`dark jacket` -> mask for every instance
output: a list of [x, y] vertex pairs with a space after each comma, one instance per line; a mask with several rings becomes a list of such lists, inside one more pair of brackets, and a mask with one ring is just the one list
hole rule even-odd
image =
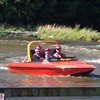
[[37, 62], [42, 62], [44, 58], [42, 57], [40, 57], [34, 54], [32, 57], [32, 61]]

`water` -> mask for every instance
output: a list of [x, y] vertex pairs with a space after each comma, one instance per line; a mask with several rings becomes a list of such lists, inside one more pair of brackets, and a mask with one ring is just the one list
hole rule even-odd
[[11, 87], [18, 87], [22, 86], [31, 87], [35, 86], [36, 87], [40, 86], [40, 87], [44, 86], [48, 87], [52, 86], [53, 87], [66, 87], [73, 86], [71, 87], [92, 86], [100, 86], [100, 45], [95, 43], [88, 43], [80, 42], [82, 43], [76, 42], [76, 43], [71, 42], [64, 44], [61, 45], [62, 49], [63, 52], [68, 56], [75, 56], [80, 60], [84, 62], [92, 64], [96, 66], [96, 68], [89, 76], [85, 77], [80, 76], [76, 77], [72, 76], [53, 76], [55, 77], [44, 75], [33, 75], [25, 73], [14, 73], [9, 71], [7, 67], [7, 63], [10, 62], [22, 61], [25, 58], [26, 54], [26, 49], [28, 42], [29, 41], [16, 41], [12, 40], [14, 41], [6, 41], [0, 42], [0, 86]]
[[[84, 62], [92, 64], [96, 66], [96, 69], [88, 76], [76, 76], [78, 77], [70, 76], [55, 76], [39, 75], [35, 75], [24, 73], [10, 72], [7, 67], [7, 63], [12, 62], [21, 61], [25, 58], [26, 54], [26, 50], [28, 42], [28, 41], [14, 41], [9, 40], [11, 41], [0, 41], [0, 87], [18, 87], [16, 88], [23, 87], [99, 87], [100, 85], [100, 44], [95, 43], [77, 42], [68, 42], [64, 44], [61, 45], [62, 49], [63, 52], [68, 56], [75, 56], [80, 60]], [[57, 97], [53, 98], [34, 98], [34, 100], [63, 100], [67, 99], [72, 100], [95, 100], [93, 99], [98, 100], [100, 99], [100, 97], [95, 96], [91, 97], [70, 97], [61, 97], [58, 99]], [[16, 100], [22, 100], [21, 96], [20, 98], [17, 97]], [[13, 100], [13, 97], [9, 98], [6, 99], [9, 100]], [[28, 98], [29, 97], [25, 98], [23, 100], [27, 100]], [[32, 99], [33, 100], [33, 97], [30, 97], [30, 100]], [[96, 98], [98, 99], [95, 99]]]

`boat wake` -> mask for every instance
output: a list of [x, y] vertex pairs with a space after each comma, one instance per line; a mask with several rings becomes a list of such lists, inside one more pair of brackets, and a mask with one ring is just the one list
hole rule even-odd
[[0, 70], [8, 70], [8, 68], [6, 67], [0, 66]]
[[21, 61], [26, 57], [24, 56], [15, 56], [17, 57], [6, 58], [7, 61], [12, 62], [16, 62]]

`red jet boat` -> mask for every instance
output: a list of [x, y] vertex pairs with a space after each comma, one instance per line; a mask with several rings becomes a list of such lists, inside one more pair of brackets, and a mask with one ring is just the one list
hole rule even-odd
[[[19, 62], [12, 62], [7, 64], [7, 66], [10, 71], [23, 72], [32, 74], [47, 75], [53, 76], [55, 75], [59, 76], [58, 75], [66, 76], [67, 75], [86, 75], [93, 71], [96, 67], [90, 64], [87, 64], [78, 60], [76, 57], [72, 57], [56, 58], [49, 58], [48, 61], [44, 60], [40, 62], [33, 62], [31, 58], [31, 55], [34, 54], [34, 49], [31, 49], [31, 46], [34, 44], [38, 44], [36, 43], [41, 44], [42, 42], [42, 45], [45, 45], [46, 42], [46, 44], [51, 43], [58, 44], [58, 42], [54, 41], [32, 41], [28, 44], [27, 49], [27, 55], [25, 59], [23, 60], [25, 61]], [[50, 48], [50, 49], [52, 53], [53, 54], [55, 50], [54, 48]], [[43, 49], [41, 52], [43, 53]]]

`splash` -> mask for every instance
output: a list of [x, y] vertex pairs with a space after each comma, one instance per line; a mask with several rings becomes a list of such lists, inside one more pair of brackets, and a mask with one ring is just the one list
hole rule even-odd
[[100, 64], [100, 59], [93, 59], [91, 60], [83, 60], [86, 62], [91, 63], [95, 63]]
[[0, 70], [8, 70], [8, 68], [6, 67], [0, 66]]

